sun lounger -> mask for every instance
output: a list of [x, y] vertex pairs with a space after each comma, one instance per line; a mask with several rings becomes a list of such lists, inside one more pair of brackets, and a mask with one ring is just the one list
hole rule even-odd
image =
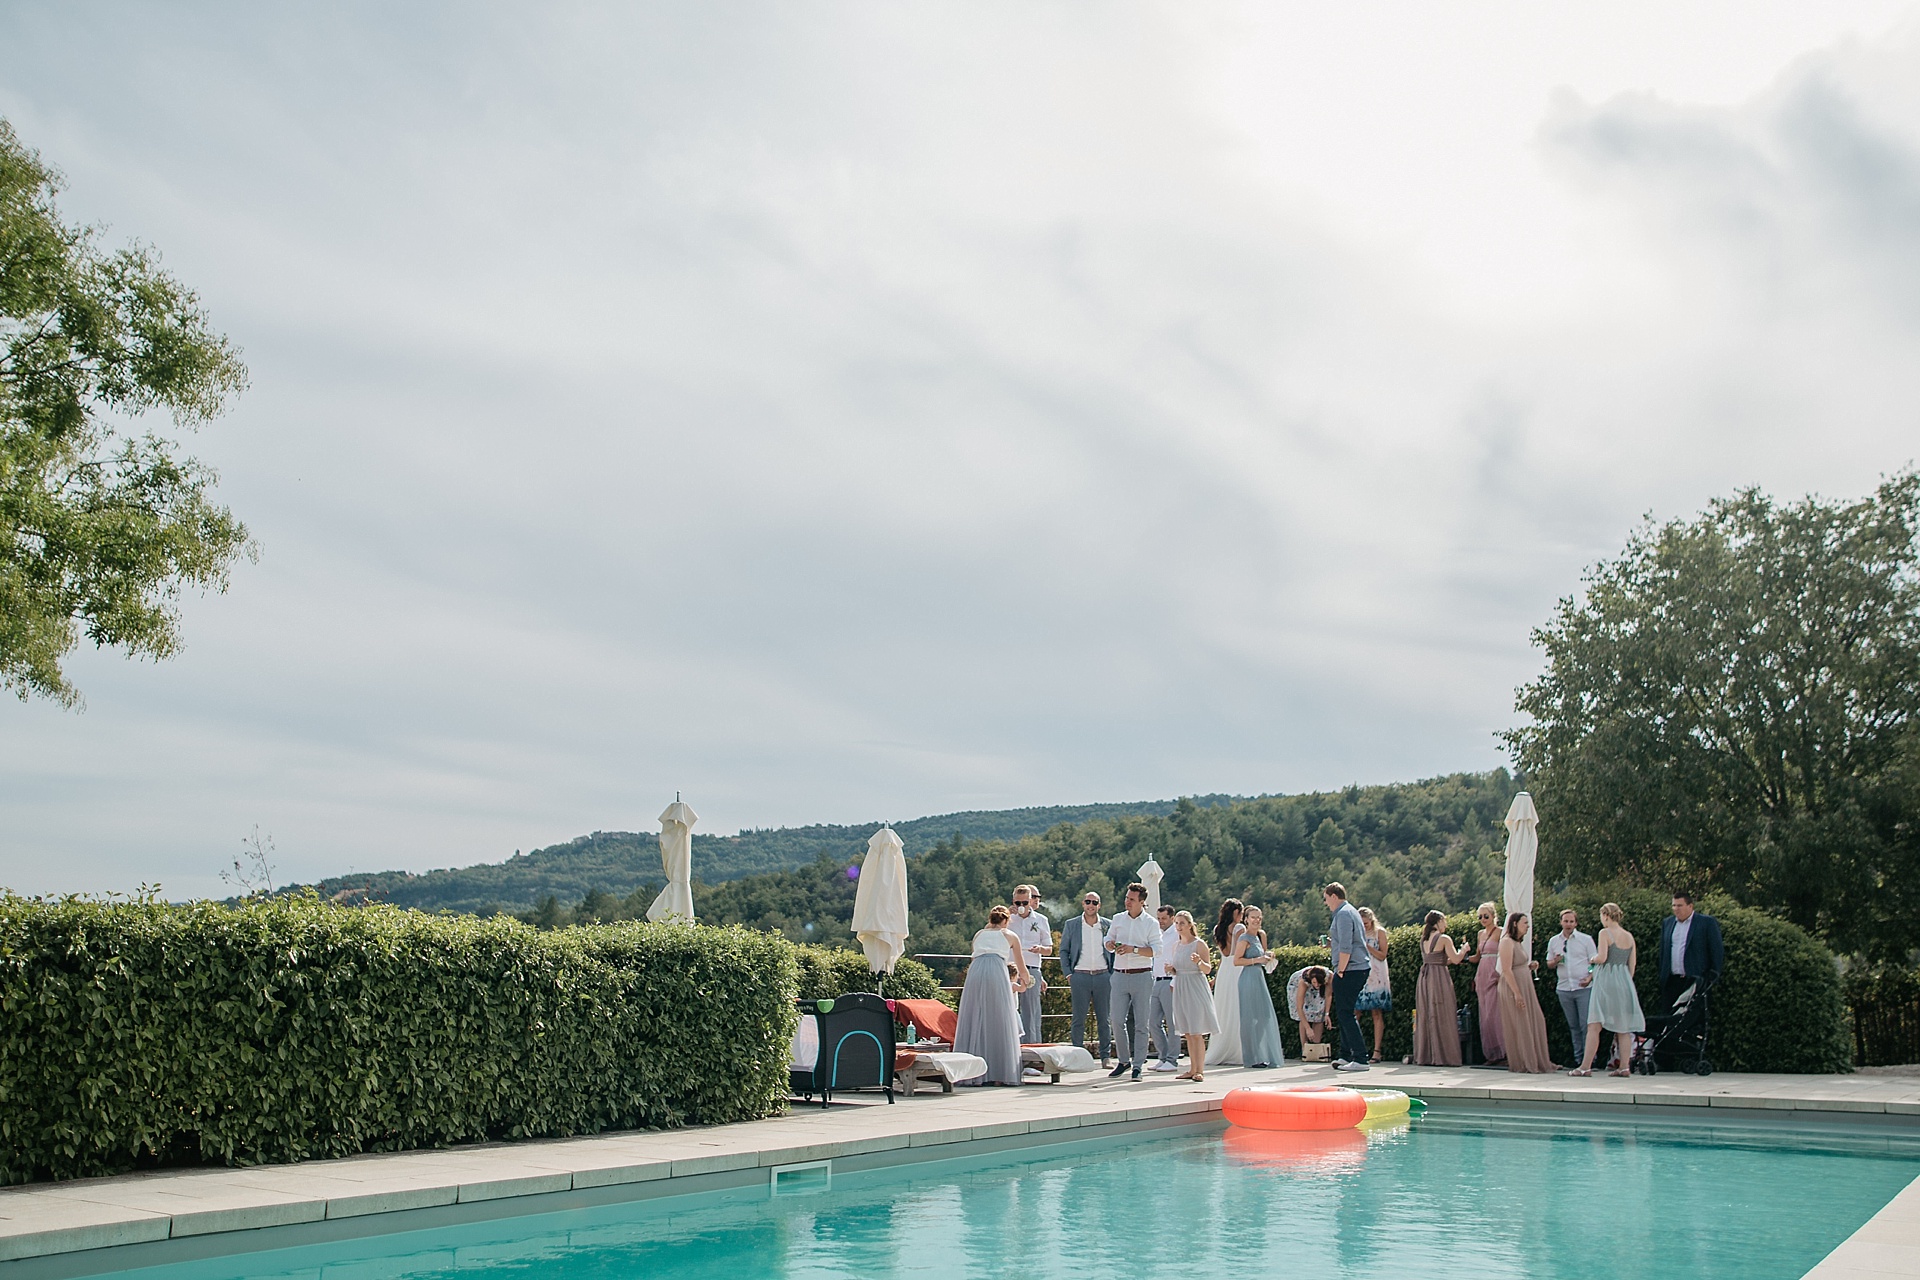
[[1040, 1044], [1022, 1044], [1021, 1049], [1022, 1069], [1034, 1069], [1050, 1077], [1050, 1081], [1057, 1084], [1062, 1074], [1097, 1070], [1099, 1064], [1085, 1048], [1069, 1044], [1044, 1043]]

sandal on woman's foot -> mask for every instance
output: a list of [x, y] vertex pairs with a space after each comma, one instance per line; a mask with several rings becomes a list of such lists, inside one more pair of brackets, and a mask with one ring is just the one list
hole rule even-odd
[[1591, 1077], [1593, 1073], [1590, 1068], [1575, 1068], [1569, 1071], [1569, 1075], [1575, 1077]]
[[1608, 1076], [1619, 1078], [1630, 1078], [1632, 1073], [1628, 1070], [1609, 1070]]
[[1191, 1077], [1191, 1080], [1197, 1083], [1205, 1081], [1203, 1075], [1196, 1074]]
[[1192, 1072], [1190, 1071], [1179, 1073], [1173, 1077], [1177, 1080], [1187, 1080], [1196, 1079]]

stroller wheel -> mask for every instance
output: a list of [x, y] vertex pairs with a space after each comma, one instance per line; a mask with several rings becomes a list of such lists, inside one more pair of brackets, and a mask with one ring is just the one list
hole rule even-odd
[[1703, 1057], [1698, 1062], [1696, 1069], [1698, 1075], [1704, 1077], [1710, 1075], [1714, 1069], [1711, 1061]]
[[1645, 1061], [1643, 1070], [1646, 1076], [1651, 1077], [1657, 1074], [1658, 1069], [1650, 1054]]

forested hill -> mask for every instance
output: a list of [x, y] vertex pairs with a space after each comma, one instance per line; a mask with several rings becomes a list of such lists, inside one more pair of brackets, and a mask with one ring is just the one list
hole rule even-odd
[[[1098, 818], [1009, 840], [947, 840], [908, 862], [912, 952], [964, 953], [992, 903], [1007, 901], [1015, 883], [1036, 882], [1056, 920], [1075, 911], [1075, 902], [1088, 887], [1098, 890], [1109, 909], [1149, 855], [1166, 871], [1162, 899], [1189, 910], [1207, 927], [1224, 896], [1236, 896], [1265, 908], [1268, 934], [1275, 941], [1308, 942], [1325, 932], [1327, 916], [1319, 889], [1328, 880], [1343, 880], [1357, 905], [1372, 906], [1390, 927], [1410, 923], [1432, 906], [1457, 911], [1498, 896], [1503, 869], [1504, 817], [1516, 787], [1504, 769], [1485, 774], [1459, 774], [1414, 783], [1203, 805], [1183, 800], [1165, 815]], [[737, 879], [696, 898], [696, 910], [706, 924], [740, 923], [779, 930], [789, 938], [852, 946], [850, 924], [855, 888], [842, 858], [822, 858], [807, 867]], [[575, 915], [590, 918], [618, 904], [596, 903]]]
[[[418, 909], [481, 913], [531, 911], [549, 896], [569, 905], [592, 896], [621, 899], [642, 891], [657, 891], [663, 880], [656, 832], [597, 832], [564, 843], [517, 854], [504, 862], [417, 873], [394, 870], [330, 878], [315, 886], [323, 896], [387, 902]], [[843, 869], [863, 855], [868, 837], [882, 824], [875, 823], [751, 829], [724, 836], [695, 833], [693, 866], [697, 881], [713, 885], [748, 875], [798, 867], [824, 860]], [[893, 823], [910, 855], [926, 851], [942, 840], [1014, 842], [1063, 823], [1172, 814], [1175, 800], [952, 813]], [[1194, 800], [1202, 807], [1230, 803], [1234, 796], [1206, 796]]]

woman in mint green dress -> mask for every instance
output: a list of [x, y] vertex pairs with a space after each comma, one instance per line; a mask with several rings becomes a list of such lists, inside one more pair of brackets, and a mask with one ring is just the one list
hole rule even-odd
[[1239, 1026], [1243, 1065], [1247, 1067], [1278, 1067], [1284, 1063], [1284, 1053], [1275, 1010], [1265, 977], [1278, 965], [1265, 948], [1260, 908], [1248, 906], [1244, 916], [1246, 930], [1237, 938], [1230, 963], [1255, 971], [1239, 975], [1237, 988], [1239, 1000]]
[[1592, 979], [1585, 1050], [1581, 1066], [1569, 1074], [1576, 1076], [1590, 1076], [1603, 1030], [1616, 1033], [1617, 1065], [1609, 1074], [1618, 1077], [1630, 1076], [1633, 1034], [1645, 1031], [1645, 1019], [1632, 978], [1637, 958], [1637, 944], [1632, 934], [1624, 929], [1621, 907], [1609, 902], [1600, 909], [1603, 926], [1597, 939], [1598, 951], [1592, 966]]

